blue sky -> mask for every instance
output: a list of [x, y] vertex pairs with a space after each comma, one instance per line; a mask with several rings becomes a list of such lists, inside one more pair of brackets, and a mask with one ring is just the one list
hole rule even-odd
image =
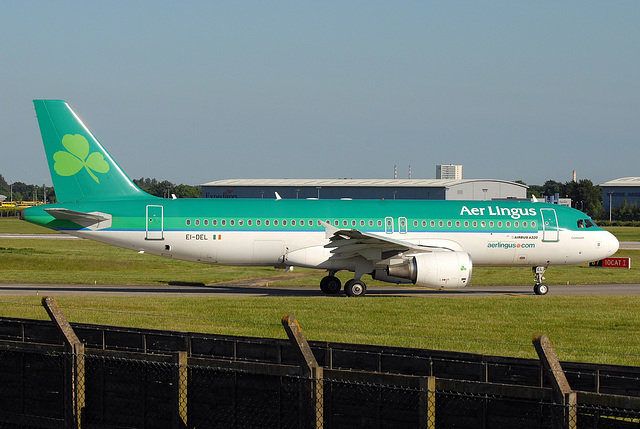
[[132, 178], [149, 177], [192, 185], [225, 178], [392, 178], [395, 164], [401, 178], [406, 178], [411, 164], [413, 178], [435, 178], [435, 164], [464, 164], [464, 178], [495, 178], [541, 184], [547, 180], [569, 181], [573, 170], [597, 184], [620, 177], [640, 175], [640, 1], [496, 2], [379, 2], [375, 1], [271, 2], [156, 1], [56, 2], [25, 0], [0, 4], [0, 115], [4, 137], [0, 147], [0, 173], [9, 181], [51, 184], [31, 99], [38, 98], [66, 99], [121, 166]]

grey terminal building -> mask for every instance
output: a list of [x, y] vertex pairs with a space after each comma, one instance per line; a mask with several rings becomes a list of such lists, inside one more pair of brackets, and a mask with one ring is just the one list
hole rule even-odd
[[202, 198], [276, 198], [276, 194], [285, 199], [397, 199], [430, 200], [484, 200], [507, 199], [526, 199], [527, 186], [519, 183], [503, 180], [487, 179], [293, 179], [225, 179], [202, 184]]

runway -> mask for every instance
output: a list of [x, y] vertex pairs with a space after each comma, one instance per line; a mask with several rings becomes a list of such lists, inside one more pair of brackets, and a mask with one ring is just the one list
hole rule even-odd
[[[233, 285], [224, 284], [208, 285], [111, 285], [33, 284], [0, 283], [0, 296], [14, 295], [61, 296], [121, 296], [192, 297], [266, 297], [270, 296], [285, 297], [323, 297], [329, 299], [345, 298], [344, 292], [330, 296], [322, 293], [317, 286], [301, 287], [274, 287], [249, 285], [244, 286], [235, 281]], [[446, 297], [457, 298], [515, 296], [530, 296], [540, 300], [546, 297], [534, 295], [532, 285], [511, 285], [509, 286], [471, 286], [458, 290], [436, 290], [420, 287], [407, 287], [391, 286], [373, 287], [367, 290], [366, 299], [388, 297]], [[568, 285], [549, 285], [549, 296], [640, 296], [640, 283], [628, 284]]]

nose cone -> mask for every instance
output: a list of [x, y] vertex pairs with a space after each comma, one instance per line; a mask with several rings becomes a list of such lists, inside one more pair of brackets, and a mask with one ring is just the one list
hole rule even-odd
[[617, 238], [612, 234], [608, 232], [606, 232], [606, 237], [604, 241], [604, 245], [608, 252], [607, 256], [610, 256], [614, 254], [618, 251], [619, 247], [619, 242]]

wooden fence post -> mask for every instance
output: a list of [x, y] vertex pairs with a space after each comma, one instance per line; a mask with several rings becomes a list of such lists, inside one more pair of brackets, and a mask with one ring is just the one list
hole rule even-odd
[[533, 343], [543, 367], [544, 371], [548, 376], [548, 378], [552, 385], [554, 396], [559, 403], [565, 406], [562, 419], [564, 426], [571, 429], [575, 429], [577, 425], [577, 396], [571, 389], [565, 374], [555, 352], [552, 347], [548, 337], [545, 335], [538, 335], [533, 338]]
[[174, 356], [173, 384], [174, 388], [173, 397], [173, 428], [187, 428], [188, 404], [188, 382], [187, 351], [179, 351]]
[[83, 413], [85, 406], [86, 397], [85, 384], [85, 350], [84, 345], [79, 339], [75, 333], [53, 297], [43, 297], [42, 304], [45, 309], [64, 337], [67, 349], [72, 353], [71, 366], [69, 370], [71, 398], [70, 408], [74, 427], [81, 429], [83, 420]]
[[432, 376], [421, 377], [420, 382], [420, 389], [419, 406], [420, 410], [419, 419], [419, 428], [435, 429], [436, 407], [436, 377]]
[[312, 415], [314, 419], [315, 423], [314, 427], [319, 429], [324, 427], [324, 395], [323, 372], [323, 367], [319, 366], [304, 335], [300, 326], [294, 315], [284, 315], [281, 321], [287, 335], [297, 351], [302, 362], [305, 366], [312, 380], [311, 393]]

